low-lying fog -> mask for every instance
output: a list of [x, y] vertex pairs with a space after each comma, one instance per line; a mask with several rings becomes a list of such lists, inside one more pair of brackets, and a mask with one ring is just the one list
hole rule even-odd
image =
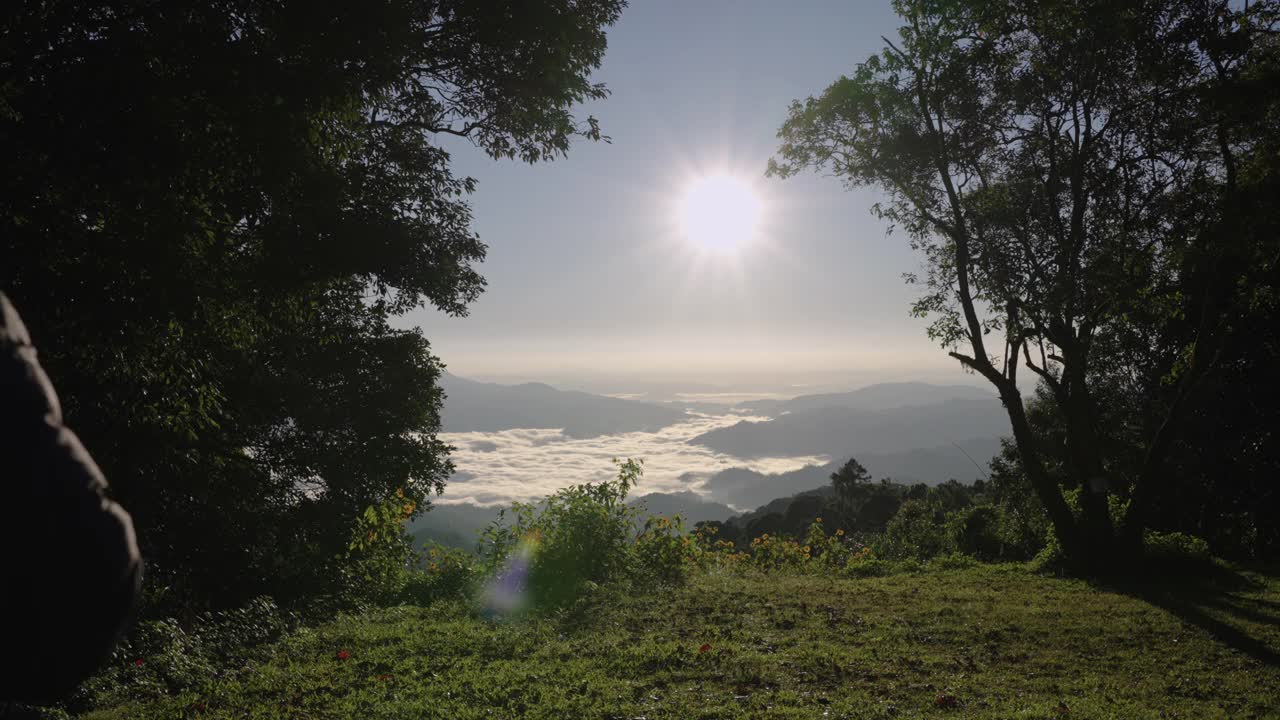
[[[515, 500], [534, 500], [568, 485], [607, 479], [615, 474], [610, 458], [643, 458], [645, 474], [635, 492], [641, 494], [695, 490], [704, 476], [729, 468], [746, 468], [766, 473], [779, 473], [829, 461], [826, 455], [750, 458], [740, 458], [687, 442], [701, 434], [745, 420], [763, 421], [768, 418], [733, 414], [726, 409], [722, 415], [688, 411], [686, 419], [653, 432], [629, 432], [586, 438], [568, 437], [559, 429], [516, 429], [493, 432], [466, 432], [444, 433], [440, 437], [457, 448], [451, 455], [458, 471], [436, 503], [469, 503], [486, 506], [506, 505]], [[692, 487], [686, 473], [698, 476]]]

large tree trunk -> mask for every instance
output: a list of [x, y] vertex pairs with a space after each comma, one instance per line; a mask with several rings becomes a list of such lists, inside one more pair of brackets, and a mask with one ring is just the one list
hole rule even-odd
[[1073, 564], [1083, 564], [1088, 562], [1090, 551], [1082, 536], [1074, 515], [1067, 504], [1060, 487], [1047, 473], [1038, 447], [1038, 442], [1027, 418], [1021, 395], [1012, 382], [999, 383], [1000, 396], [1008, 415], [1023, 469], [1047, 512], [1056, 536], [1068, 559]]
[[1066, 392], [1062, 394], [1059, 404], [1067, 423], [1067, 463], [1070, 475], [1080, 489], [1079, 502], [1081, 511], [1078, 528], [1083, 540], [1083, 556], [1075, 559], [1090, 570], [1104, 570], [1122, 558], [1124, 553], [1118, 552], [1109, 499], [1111, 489], [1102, 458], [1101, 444], [1097, 424], [1097, 413], [1083, 375], [1084, 358], [1080, 357], [1066, 375]]

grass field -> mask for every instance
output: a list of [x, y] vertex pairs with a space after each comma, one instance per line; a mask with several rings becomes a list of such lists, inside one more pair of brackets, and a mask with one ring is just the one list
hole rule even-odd
[[564, 613], [494, 623], [457, 604], [380, 610], [296, 633], [264, 653], [262, 659], [209, 681], [200, 692], [91, 712], [90, 718], [606, 718], [655, 720], [659, 718], [1280, 718], [1280, 580], [1255, 574], [1230, 589], [1188, 589], [1186, 581], [1127, 592], [1033, 574], [1016, 565], [983, 567], [864, 579], [704, 574], [682, 588], [631, 596], [603, 589]]

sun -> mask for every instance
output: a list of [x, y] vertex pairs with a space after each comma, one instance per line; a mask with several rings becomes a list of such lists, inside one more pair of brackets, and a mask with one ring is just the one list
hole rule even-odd
[[687, 240], [700, 248], [711, 251], [726, 251], [734, 249], [751, 240], [757, 231], [762, 205], [750, 184], [741, 178], [725, 173], [718, 173], [701, 177], [692, 182], [684, 193], [679, 208], [681, 231]]

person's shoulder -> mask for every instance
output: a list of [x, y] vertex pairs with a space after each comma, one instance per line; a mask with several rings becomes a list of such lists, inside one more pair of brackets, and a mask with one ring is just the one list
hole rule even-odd
[[0, 292], [0, 345], [30, 345], [31, 341], [28, 332], [17, 311], [4, 293]]

